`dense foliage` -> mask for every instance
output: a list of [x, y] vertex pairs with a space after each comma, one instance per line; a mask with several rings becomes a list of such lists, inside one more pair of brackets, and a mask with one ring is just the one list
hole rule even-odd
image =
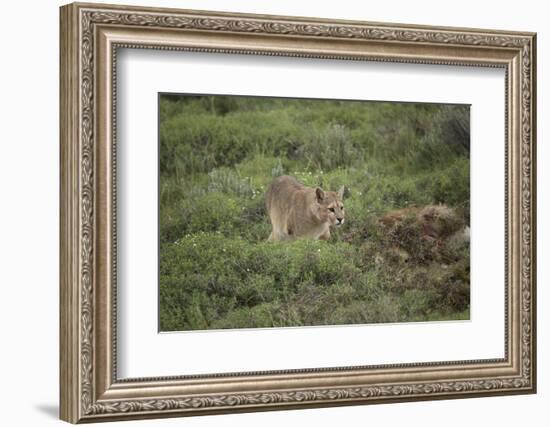
[[[270, 99], [249, 97], [165, 96], [160, 97], [160, 320], [161, 330], [288, 326], [455, 319], [469, 318], [469, 241], [462, 237], [469, 224], [469, 110], [467, 106], [337, 101]], [[291, 174], [305, 184], [333, 190], [346, 185], [346, 222], [327, 242], [302, 240], [291, 243], [267, 243], [270, 226], [264, 207], [263, 195], [274, 176]], [[406, 208], [401, 220], [386, 228], [380, 221], [388, 212], [409, 207], [446, 206], [449, 213], [438, 219], [437, 239], [426, 239], [424, 224]]]

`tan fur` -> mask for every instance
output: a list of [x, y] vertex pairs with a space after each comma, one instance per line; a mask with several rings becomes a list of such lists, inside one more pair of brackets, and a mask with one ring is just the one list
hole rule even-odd
[[305, 186], [290, 176], [280, 176], [274, 180], [266, 194], [266, 208], [272, 224], [272, 232], [267, 240], [274, 241], [285, 241], [300, 238], [307, 238], [328, 240], [330, 236], [330, 227], [342, 225], [344, 221], [344, 210], [342, 202], [344, 186], [338, 192], [324, 191], [320, 188], [313, 188]]

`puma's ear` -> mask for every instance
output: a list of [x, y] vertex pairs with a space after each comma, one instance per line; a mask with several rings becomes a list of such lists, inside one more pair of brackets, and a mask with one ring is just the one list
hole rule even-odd
[[323, 190], [321, 188], [317, 187], [316, 190], [315, 189], [317, 199], [319, 202], [323, 200], [325, 195]]
[[345, 186], [342, 186], [338, 191], [337, 193], [340, 199], [343, 200], [345, 191]]

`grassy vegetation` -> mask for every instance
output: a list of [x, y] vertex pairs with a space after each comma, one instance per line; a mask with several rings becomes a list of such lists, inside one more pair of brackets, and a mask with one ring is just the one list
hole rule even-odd
[[[196, 329], [289, 326], [460, 319], [469, 318], [469, 243], [456, 237], [469, 223], [469, 110], [465, 106], [272, 99], [244, 97], [211, 97], [161, 96], [160, 105], [160, 324], [163, 331]], [[304, 240], [288, 243], [266, 243], [271, 227], [264, 208], [264, 192], [274, 177], [284, 174], [291, 174], [305, 184], [331, 190], [346, 185], [346, 222], [327, 242]], [[446, 204], [452, 213], [437, 222], [437, 239], [426, 239], [424, 225], [413, 214], [387, 228], [379, 220], [396, 209]]]

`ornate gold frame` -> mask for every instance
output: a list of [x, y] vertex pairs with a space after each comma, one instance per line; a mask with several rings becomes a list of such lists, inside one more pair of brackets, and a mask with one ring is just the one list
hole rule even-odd
[[[536, 391], [535, 290], [535, 212], [535, 33], [526, 33], [283, 17], [90, 4], [73, 4], [61, 7], [61, 30], [60, 133], [61, 137], [60, 344], [61, 419], [74, 423], [82, 422], [296, 408], [527, 393]], [[144, 48], [269, 55], [501, 67], [506, 70], [506, 250], [506, 326], [505, 359], [372, 367], [355, 367], [166, 378], [118, 380], [116, 374], [116, 257], [114, 159], [116, 56], [117, 47]]]

